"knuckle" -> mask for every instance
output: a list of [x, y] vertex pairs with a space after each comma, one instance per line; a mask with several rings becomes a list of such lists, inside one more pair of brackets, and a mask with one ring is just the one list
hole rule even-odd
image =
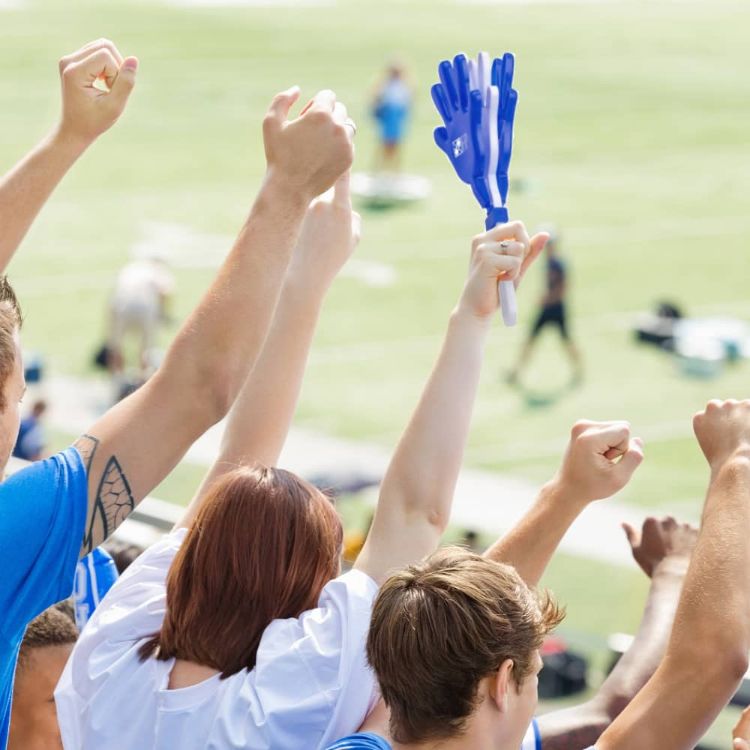
[[314, 109], [309, 111], [306, 115], [311, 123], [317, 126], [321, 126], [329, 123], [332, 119], [330, 113], [323, 110], [318, 109]]

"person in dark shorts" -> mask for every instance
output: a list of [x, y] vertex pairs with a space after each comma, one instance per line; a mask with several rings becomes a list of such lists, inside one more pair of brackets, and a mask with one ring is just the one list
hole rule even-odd
[[570, 359], [573, 370], [573, 383], [578, 384], [582, 378], [582, 364], [580, 354], [569, 333], [566, 312], [565, 297], [567, 290], [567, 272], [565, 263], [558, 255], [559, 235], [547, 229], [551, 236], [547, 244], [546, 291], [541, 301], [541, 308], [523, 348], [517, 365], [508, 375], [508, 382], [514, 384], [518, 382], [519, 375], [529, 361], [533, 348], [542, 329], [547, 326], [556, 326], [559, 330], [566, 351]]

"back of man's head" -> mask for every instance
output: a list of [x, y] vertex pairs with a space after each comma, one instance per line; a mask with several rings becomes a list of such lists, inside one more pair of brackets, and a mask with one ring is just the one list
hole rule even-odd
[[54, 690], [78, 636], [78, 632], [74, 623], [62, 610], [55, 606], [48, 609], [31, 622], [28, 627], [22, 643], [14, 686], [12, 714], [8, 750], [41, 750], [61, 746], [54, 701]]
[[479, 556], [461, 548], [444, 548], [424, 561], [395, 574], [383, 586], [375, 603], [367, 646], [368, 660], [378, 676], [383, 697], [390, 710], [392, 738], [398, 743], [418, 743], [456, 737], [464, 731], [477, 706], [477, 694], [480, 681], [497, 671], [506, 660], [513, 660], [512, 677], [517, 690], [536, 667], [538, 650], [545, 635], [561, 621], [563, 614], [547, 595], [539, 596], [528, 588], [514, 569]]

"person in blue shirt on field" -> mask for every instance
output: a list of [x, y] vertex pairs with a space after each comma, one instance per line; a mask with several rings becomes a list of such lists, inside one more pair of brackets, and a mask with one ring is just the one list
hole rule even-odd
[[[0, 612], [0, 749], [7, 744], [14, 674], [20, 643], [27, 624], [52, 604], [71, 595], [77, 560], [101, 544], [157, 484], [171, 471], [194, 440], [226, 414], [252, 366], [265, 339], [291, 252], [311, 199], [329, 189], [351, 165], [353, 128], [347, 126], [347, 111], [331, 91], [319, 91], [301, 116], [289, 121], [288, 114], [301, 93], [296, 86], [275, 96], [262, 125], [268, 170], [245, 224], [210, 289], [176, 336], [159, 371], [142, 388], [106, 413], [71, 448], [21, 470], [0, 485]], [[62, 117], [54, 132], [0, 181], [0, 270], [1, 274], [47, 198], [73, 163], [122, 113], [135, 82], [138, 60], [123, 57], [111, 40], [100, 39], [61, 59]], [[0, 476], [4, 472], [19, 430], [19, 410], [25, 387], [20, 341], [21, 314], [19, 304], [7, 279], [0, 276]]]
[[372, 112], [378, 126], [381, 146], [379, 158], [379, 168], [388, 172], [396, 172], [400, 170], [401, 152], [401, 144], [405, 135], [411, 111], [413, 96], [412, 90], [407, 80], [405, 68], [401, 63], [394, 62], [389, 65], [384, 78], [377, 88], [373, 103]]

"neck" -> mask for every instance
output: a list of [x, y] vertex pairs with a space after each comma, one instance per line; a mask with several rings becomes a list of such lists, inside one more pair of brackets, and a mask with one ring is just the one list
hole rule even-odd
[[482, 725], [480, 721], [473, 720], [461, 735], [456, 737], [429, 741], [421, 743], [402, 744], [392, 742], [392, 750], [518, 750], [517, 746], [513, 748], [506, 743], [500, 742], [490, 728]]

